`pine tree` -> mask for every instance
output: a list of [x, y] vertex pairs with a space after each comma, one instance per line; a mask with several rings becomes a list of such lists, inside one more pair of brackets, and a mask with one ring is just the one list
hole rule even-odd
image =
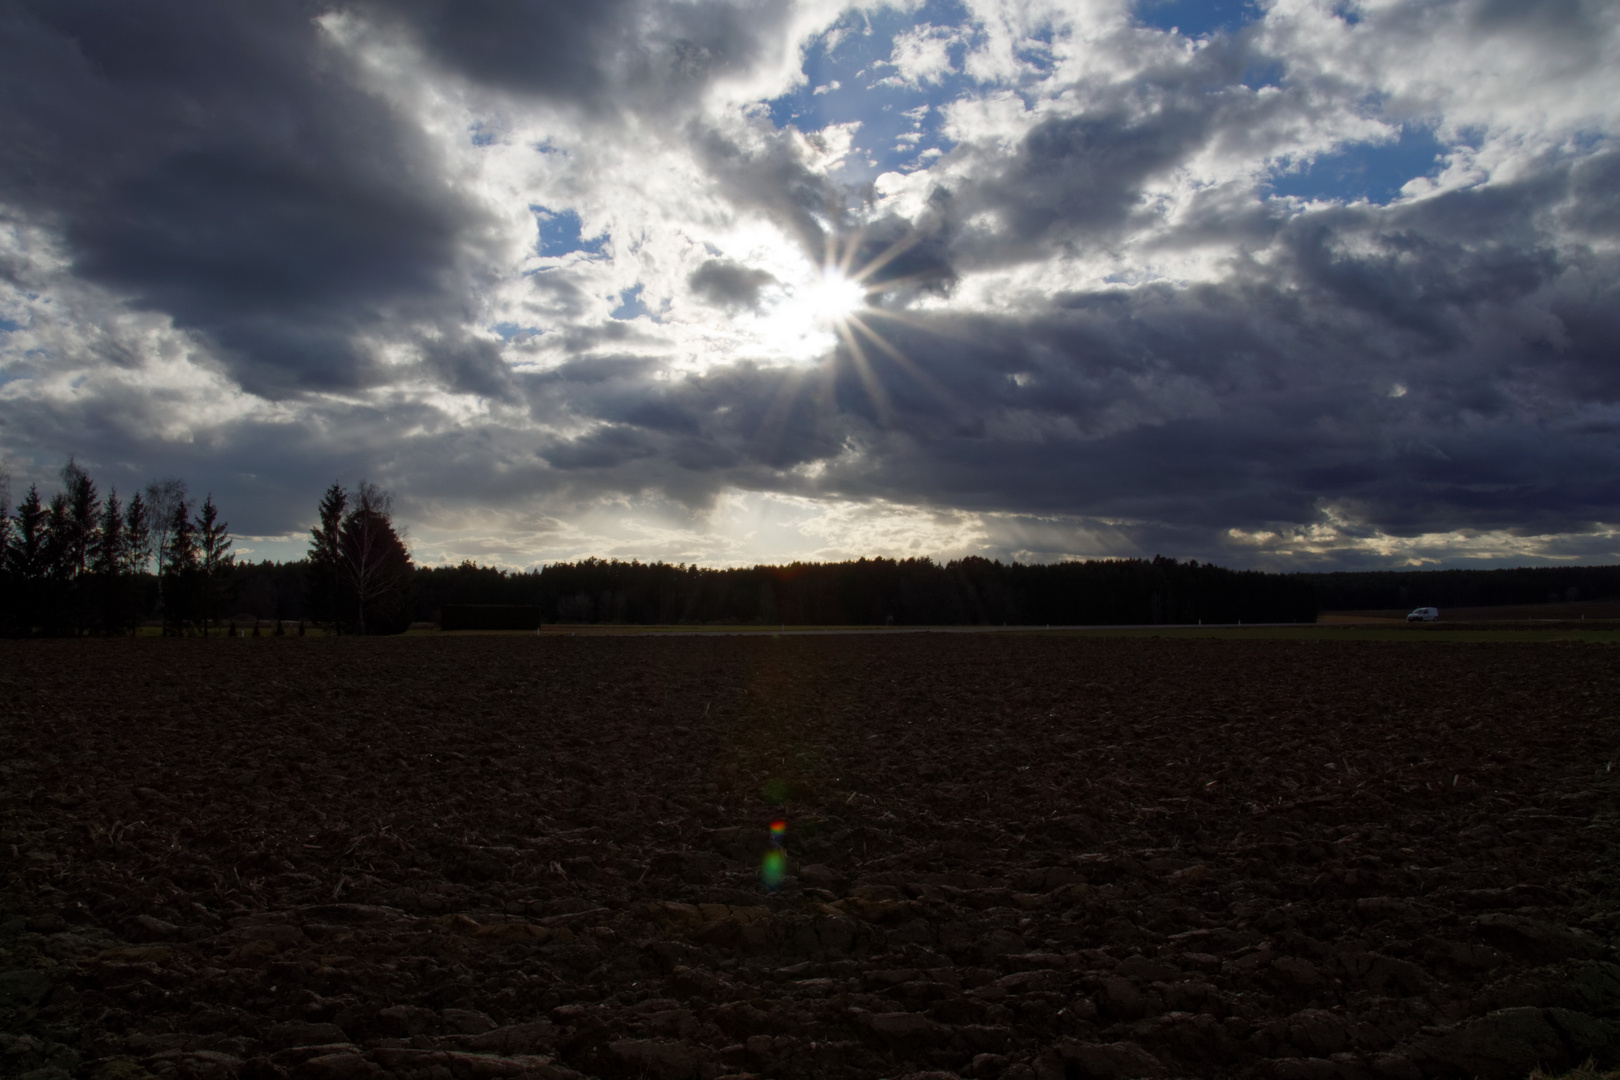
[[97, 576], [114, 577], [123, 573], [127, 558], [123, 511], [115, 489], [110, 490], [103, 504], [99, 526], [96, 534], [91, 569]]
[[13, 530], [13, 522], [11, 517], [9, 473], [0, 461], [0, 632], [10, 629], [16, 621], [22, 601], [20, 584], [11, 568], [11, 557]]
[[182, 634], [193, 615], [193, 600], [198, 572], [198, 554], [194, 527], [191, 520], [189, 503], [181, 496], [176, 502], [168, 527], [167, 557], [163, 569], [164, 593], [164, 634], [175, 635]]
[[124, 541], [125, 571], [133, 575], [139, 573], [144, 569], [151, 554], [152, 539], [148, 508], [139, 491], [132, 496], [126, 510], [124, 528]]
[[89, 582], [81, 582], [81, 589], [87, 584], [93, 590], [94, 604], [102, 630], [109, 633], [123, 629], [127, 621], [129, 588], [124, 573], [126, 542], [122, 509], [115, 489], [111, 489], [104, 502], [91, 563], [91, 577]]
[[48, 567], [47, 576], [60, 580], [66, 580], [72, 576], [74, 561], [69, 509], [67, 497], [61, 492], [56, 492], [47, 505], [46, 516], [45, 554]]
[[342, 580], [342, 525], [348, 502], [347, 494], [338, 482], [334, 482], [327, 490], [319, 505], [319, 525], [311, 530], [311, 541], [307, 556], [308, 572], [308, 587], [311, 613], [316, 620], [330, 622], [336, 627], [339, 617], [339, 593]]
[[99, 501], [96, 486], [83, 468], [71, 457], [61, 472], [67, 504], [67, 529], [63, 541], [67, 563], [68, 576], [77, 579], [87, 572], [96, 544], [100, 513]]
[[27, 494], [15, 513], [16, 537], [8, 553], [8, 563], [13, 573], [25, 580], [34, 581], [45, 576], [48, 566], [48, 525], [47, 512], [41, 502], [36, 485], [31, 485]]
[[202, 611], [205, 636], [208, 632], [216, 601], [223, 599], [226, 577], [234, 560], [230, 552], [233, 542], [229, 537], [228, 523], [218, 520], [218, 512], [210, 493], [206, 498], [199, 516], [195, 520]]
[[7, 575], [10, 571], [10, 555], [13, 533], [10, 499], [10, 473], [0, 461], [0, 575]]

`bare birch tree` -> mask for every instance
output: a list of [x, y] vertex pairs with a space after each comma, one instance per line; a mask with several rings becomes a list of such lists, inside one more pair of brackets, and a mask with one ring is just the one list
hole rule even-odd
[[165, 576], [168, 566], [176, 508], [185, 503], [186, 487], [184, 480], [170, 477], [148, 483], [145, 492], [145, 506], [149, 524], [149, 549], [155, 561], [154, 572], [158, 582], [158, 613], [163, 613]]
[[363, 635], [367, 632], [367, 611], [383, 600], [403, 591], [410, 572], [409, 556], [392, 524], [393, 496], [375, 484], [362, 480], [353, 494], [352, 508], [344, 519], [340, 540], [341, 558], [339, 569], [350, 591], [350, 599], [356, 604], [358, 632]]

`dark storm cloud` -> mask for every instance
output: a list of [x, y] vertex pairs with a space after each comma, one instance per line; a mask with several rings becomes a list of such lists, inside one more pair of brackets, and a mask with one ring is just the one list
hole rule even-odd
[[[546, 399], [605, 425], [543, 451], [551, 466], [619, 490], [641, 490], [649, 475], [683, 471], [682, 491], [701, 502], [728, 485], [1009, 513], [1066, 514], [1135, 522], [1133, 535], [1175, 542], [1181, 554], [1249, 558], [1226, 532], [1316, 521], [1328, 505], [1357, 516], [1363, 528], [1401, 536], [1458, 529], [1580, 531], [1620, 509], [1620, 453], [1609, 425], [1550, 422], [1543, 410], [1570, 400], [1572, 382], [1613, 369], [1596, 351], [1616, 341], [1611, 262], [1572, 266], [1545, 230], [1548, 206], [1586, 215], [1608, 199], [1583, 167], [1551, 159], [1518, 183], [1454, 192], [1409, 205], [1330, 207], [1300, 216], [1279, 203], [1252, 229], [1270, 248], [1266, 261], [1239, 262], [1225, 281], [1187, 288], [1166, 285], [1057, 294], [1045, 309], [1018, 317], [868, 314], [868, 321], [910, 364], [899, 364], [877, 347], [862, 350], [875, 393], [845, 347], [816, 371], [795, 372], [736, 365], [672, 379], [656, 365], [603, 367], [586, 361], [551, 376]], [[787, 470], [819, 460], [828, 467], [816, 480]], [[888, 235], [877, 228], [865, 243], [883, 251]], [[1612, 387], [1588, 403], [1618, 403]], [[948, 266], [948, 246], [925, 264]], [[1547, 311], [1557, 311], [1558, 328], [1542, 326]]]
[[[1608, 194], [1576, 169], [1552, 161], [1517, 184], [1454, 193], [1402, 208], [1351, 207], [1292, 217], [1280, 211], [1247, 226], [1271, 248], [1266, 263], [1239, 263], [1225, 282], [1185, 289], [1157, 287], [1057, 295], [1048, 309], [1021, 318], [871, 317], [872, 324], [926, 376], [925, 382], [875, 348], [864, 352], [882, 394], [874, 395], [844, 349], [820, 371], [799, 375], [727, 367], [678, 380], [643, 376], [615, 382], [610, 393], [560, 392], [581, 411], [611, 426], [546, 454], [553, 467], [613, 490], [661, 489], [700, 504], [728, 486], [959, 508], [1124, 520], [1139, 549], [1253, 563], [1257, 554], [1228, 533], [1313, 523], [1328, 505], [1351, 517], [1341, 535], [1415, 535], [1464, 529], [1578, 534], [1620, 512], [1620, 450], [1613, 438], [1617, 388], [1612, 357], [1619, 335], [1613, 259], [1561, 250], [1545, 227], [1550, 206], [1568, 215], [1601, 214]], [[1577, 424], [1567, 414], [1583, 405], [1611, 411]], [[828, 466], [815, 480], [785, 470], [820, 461]]]
[[486, 339], [442, 338], [426, 342], [422, 348], [424, 360], [437, 376], [440, 383], [457, 392], [497, 399], [513, 397], [515, 388], [510, 369], [502, 357], [501, 348], [495, 343]]
[[713, 127], [694, 121], [688, 132], [701, 161], [733, 202], [741, 208], [762, 210], [797, 239], [809, 256], [818, 261], [824, 254], [828, 221], [836, 217], [843, 203], [842, 191], [825, 175], [808, 167], [790, 132], [755, 131], [758, 140], [747, 145]]
[[[1616, 340], [1611, 263], [1572, 267], [1544, 230], [1549, 205], [1580, 215], [1606, 199], [1579, 167], [1551, 160], [1519, 183], [1450, 193], [1410, 205], [1341, 207], [1295, 216], [1278, 206], [1263, 230], [1273, 253], [1264, 263], [1239, 264], [1226, 282], [1189, 288], [1150, 287], [1059, 294], [1047, 310], [1022, 318], [870, 317], [870, 322], [925, 378], [870, 347], [863, 352], [880, 392], [873, 393], [844, 349], [820, 372], [791, 376], [736, 367], [671, 381], [646, 372], [613, 382], [611, 392], [561, 390], [584, 414], [611, 420], [612, 428], [548, 457], [558, 468], [616, 468], [651, 459], [707, 470], [712, 488], [741, 483], [823, 494], [1017, 513], [1074, 514], [1135, 521], [1143, 537], [1176, 538], [1182, 552], [1237, 555], [1225, 531], [1315, 521], [1328, 504], [1360, 516], [1365, 528], [1402, 536], [1461, 529], [1578, 532], [1620, 509], [1620, 455], [1609, 424], [1552, 422], [1542, 411], [1569, 401], [1571, 380], [1609, 370], [1594, 350]], [[818, 459], [831, 467], [814, 483], [778, 472]], [[1558, 328], [1536, 328], [1536, 312], [1557, 311]], [[1617, 404], [1612, 387], [1588, 404]], [[1523, 316], [1517, 338], [1501, 332]]]
[[774, 277], [765, 271], [725, 259], [710, 259], [702, 264], [688, 279], [688, 286], [707, 302], [723, 308], [748, 309], [758, 305], [761, 289], [775, 281]]
[[594, 111], [627, 107], [665, 109], [691, 100], [716, 78], [745, 72], [767, 52], [780, 32], [791, 5], [780, 0], [746, 4], [712, 0], [675, 4], [636, 0], [594, 0], [588, 4], [556, 0], [389, 0], [385, 3], [360, 3], [356, 9], [378, 23], [403, 28], [429, 57], [470, 80], [509, 91], [583, 106]]
[[[860, 282], [870, 290], [888, 292], [898, 290], [902, 295], [919, 291], [948, 293], [958, 276], [951, 262], [950, 231], [943, 215], [931, 211], [916, 223], [889, 216], [863, 226], [855, 238], [855, 251], [844, 256], [852, 272], [860, 276]], [[949, 198], [941, 194], [939, 203]]]
[[746, 364], [719, 367], [707, 373], [673, 378], [657, 363], [624, 359], [577, 361], [525, 381], [533, 399], [547, 409], [565, 409], [572, 415], [591, 418], [601, 425], [576, 436], [549, 439], [539, 454], [553, 467], [563, 471], [594, 470], [605, 490], [644, 491], [647, 481], [624, 468], [631, 463], [653, 460], [689, 473], [680, 484], [688, 496], [706, 503], [725, 486], [743, 481], [770, 486], [776, 472], [835, 453], [844, 427], [823, 396], [819, 373]]
[[1139, 202], [1142, 182], [1180, 161], [1208, 137], [1207, 113], [1173, 109], [1138, 120], [1123, 114], [1088, 114], [1042, 122], [1022, 140], [1017, 154], [998, 177], [985, 184], [979, 193], [979, 202], [998, 211], [1001, 228], [997, 241], [1065, 240], [1088, 236], [1101, 239], [1125, 222]]
[[451, 308], [457, 257], [478, 215], [433, 180], [431, 160], [414, 127], [349, 82], [341, 62], [318, 41], [317, 6], [285, 1], [244, 6], [172, 2], [113, 6], [70, 2], [10, 5], [0, 35], [0, 82], [9, 105], [0, 118], [0, 197], [60, 226], [78, 273], [213, 339], [238, 382], [253, 392], [275, 396], [308, 388], [361, 386], [379, 377], [352, 339], [388, 320], [438, 317]]

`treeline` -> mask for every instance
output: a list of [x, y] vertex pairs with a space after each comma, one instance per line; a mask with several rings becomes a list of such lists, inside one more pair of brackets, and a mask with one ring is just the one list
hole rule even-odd
[[123, 502], [114, 488], [103, 494], [86, 471], [71, 458], [60, 472], [61, 487], [46, 500], [34, 484], [12, 508], [7, 477], [0, 470], [0, 634], [11, 636], [129, 635], [140, 625], [155, 623], [168, 635], [211, 634], [245, 614], [276, 621], [273, 632], [282, 633], [281, 620], [308, 619], [338, 632], [398, 633], [409, 627], [414, 596], [410, 556], [392, 524], [392, 501], [387, 492], [363, 480], [351, 495], [335, 482], [321, 500], [307, 558], [299, 563], [237, 566], [229, 530], [210, 494], [196, 507], [181, 479], [155, 480]]
[[1371, 610], [1421, 606], [1452, 607], [1503, 606], [1620, 598], [1620, 566], [1555, 566], [1494, 569], [1467, 569], [1314, 573], [1297, 575], [1311, 584], [1321, 610]]
[[114, 488], [103, 496], [89, 474], [71, 458], [60, 472], [62, 487], [46, 501], [33, 484], [12, 511], [5, 478], [0, 476], [0, 631], [13, 635], [126, 634], [145, 618], [160, 617], [165, 634], [207, 633], [228, 608], [227, 582], [233, 560], [229, 530], [209, 494], [198, 509], [188, 497], [184, 483], [176, 479], [154, 481], [122, 502]]
[[418, 571], [417, 619], [429, 621], [443, 604], [537, 605], [545, 622], [875, 625], [1007, 624], [1133, 624], [1313, 621], [1318, 611], [1514, 605], [1620, 598], [1620, 566], [1551, 567], [1280, 574], [1229, 570], [1212, 564], [1157, 558], [1027, 565], [972, 558], [940, 564], [927, 559], [865, 559], [852, 562], [722, 569], [589, 559], [515, 573], [471, 564]]
[[1276, 574], [1159, 557], [1027, 565], [973, 557], [947, 562], [883, 558], [728, 569], [591, 559], [517, 572], [465, 562], [457, 566], [417, 568], [393, 524], [390, 494], [365, 480], [351, 492], [334, 482], [320, 500], [306, 558], [293, 563], [237, 563], [228, 526], [209, 494], [198, 507], [180, 479], [157, 480], [122, 501], [116, 489], [104, 493], [72, 458], [60, 471], [61, 488], [46, 498], [32, 485], [13, 508], [0, 472], [0, 633], [15, 635], [126, 634], [143, 624], [158, 624], [166, 634], [208, 634], [231, 621], [308, 622], [342, 633], [399, 633], [415, 622], [436, 622], [443, 607], [455, 605], [520, 605], [537, 609], [547, 623], [873, 625], [1011, 624], [1022, 625], [1309, 622], [1322, 610], [1495, 606], [1620, 597], [1620, 566]]
[[1317, 610], [1310, 586], [1285, 575], [1230, 570], [1210, 564], [1161, 557], [1029, 565], [972, 557], [941, 564], [926, 558], [898, 560], [881, 558], [728, 569], [596, 560], [554, 564], [518, 581], [501, 602], [537, 604], [546, 622], [794, 624], [805, 625], [1130, 624], [1312, 621]]

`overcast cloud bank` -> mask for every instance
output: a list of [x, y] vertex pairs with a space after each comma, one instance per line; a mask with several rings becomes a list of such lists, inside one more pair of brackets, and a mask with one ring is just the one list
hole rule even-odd
[[296, 558], [324, 486], [364, 475], [394, 490], [417, 558], [530, 563], [588, 555], [726, 564], [879, 554], [1049, 559], [1158, 553], [1268, 568], [1620, 559], [1620, 7], [1600, 0], [1272, 0], [1199, 25], [1199, 4], [969, 0], [870, 6], [776, 0], [568, 4], [43, 2], [0, 6], [0, 447], [16, 482], [48, 482], [70, 452], [106, 487], [177, 473], [216, 495], [249, 553]]

